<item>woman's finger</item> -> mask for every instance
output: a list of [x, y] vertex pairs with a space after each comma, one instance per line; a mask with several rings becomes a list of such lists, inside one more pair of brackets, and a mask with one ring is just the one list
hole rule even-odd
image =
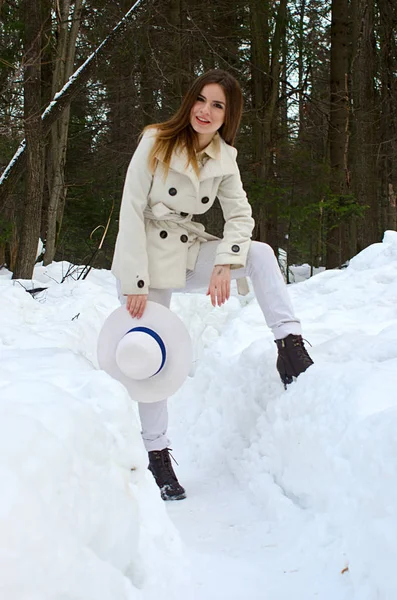
[[222, 288], [222, 304], [224, 304], [226, 302], [227, 298], [227, 288], [228, 282], [226, 279], [223, 283]]
[[215, 285], [214, 282], [211, 286], [211, 302], [214, 307], [216, 306], [216, 300], [217, 290]]
[[229, 299], [230, 295], [230, 277], [223, 275], [221, 278], [214, 273], [210, 281], [207, 293], [211, 298], [211, 302], [213, 306], [221, 306]]
[[222, 304], [224, 304], [226, 302], [227, 298], [227, 280], [224, 280], [222, 284]]
[[130, 313], [133, 318], [137, 317], [136, 316], [137, 310], [137, 303], [138, 305], [136, 298], [132, 303]]
[[136, 318], [140, 318], [140, 317], [143, 312], [143, 300], [140, 296], [136, 303], [134, 314], [135, 319]]
[[224, 282], [220, 281], [218, 282], [217, 283], [217, 302], [218, 306], [221, 306], [222, 304], [223, 292], [223, 283]]
[[228, 279], [226, 283], [226, 298], [225, 296], [226, 302], [230, 297], [230, 279]]
[[128, 311], [132, 317], [132, 315], [134, 310], [135, 302], [136, 300], [132, 297], [130, 297], [128, 306], [127, 307]]
[[139, 310], [137, 316], [138, 319], [142, 317], [145, 309], [146, 307], [146, 297], [143, 297], [139, 307]]
[[137, 309], [137, 298], [135, 298], [131, 301], [130, 310], [131, 311], [129, 311], [132, 317], [135, 318]]
[[146, 295], [128, 295], [126, 303], [126, 308], [130, 314], [134, 318], [140, 318], [143, 314], [145, 307], [146, 307], [147, 297]]
[[217, 305], [220, 306], [221, 306], [222, 302], [222, 294], [223, 296], [222, 289], [222, 283], [221, 281], [217, 283]]

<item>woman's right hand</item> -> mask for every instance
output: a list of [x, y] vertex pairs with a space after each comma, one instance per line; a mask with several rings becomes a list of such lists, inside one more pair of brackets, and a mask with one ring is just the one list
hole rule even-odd
[[144, 312], [146, 306], [148, 295], [147, 294], [143, 295], [127, 295], [126, 307], [131, 316], [135, 318], [141, 318]]

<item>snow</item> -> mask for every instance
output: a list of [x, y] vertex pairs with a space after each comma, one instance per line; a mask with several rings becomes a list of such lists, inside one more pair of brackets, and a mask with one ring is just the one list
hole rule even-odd
[[[305, 280], [312, 276], [325, 270], [325, 267], [312, 267], [306, 263], [301, 265], [288, 265], [289, 277], [289, 283], [297, 283]], [[279, 247], [278, 260], [280, 266], [286, 280], [287, 259], [287, 255], [286, 251]]]
[[43, 253], [44, 249], [44, 244], [40, 237], [38, 243], [36, 254], [36, 259]]
[[[223, 307], [214, 309], [203, 294], [174, 294], [172, 307], [189, 326], [197, 357], [195, 374], [170, 401], [171, 436], [180, 480], [189, 496], [181, 502], [163, 503], [148, 471], [136, 411], [123, 387], [96, 368], [95, 341], [105, 317], [118, 305], [113, 277], [108, 271], [93, 270], [84, 282], [70, 278], [59, 284], [69, 265], [62, 263], [36, 267], [33, 281], [12, 282], [8, 271], [0, 270], [0, 483], [0, 590], [6, 600], [154, 600], [160, 598], [182, 600], [396, 600], [397, 572], [393, 567], [397, 549], [397, 397], [395, 386], [397, 367], [397, 232], [388, 231], [382, 243], [371, 246], [352, 259], [346, 269], [321, 272], [310, 279], [288, 286], [315, 364], [284, 392], [274, 365], [277, 351], [254, 297], [233, 295]], [[34, 298], [22, 288], [49, 287]]]
[[[159, 588], [167, 592], [184, 583], [184, 573], [171, 571], [175, 562], [183, 566], [184, 560], [179, 535], [167, 516], [156, 487], [147, 471], [147, 458], [141, 442], [136, 411], [123, 387], [95, 368], [96, 338], [104, 318], [117, 304], [110, 273], [94, 273], [86, 286], [72, 280], [58, 285], [66, 266], [59, 262], [47, 268], [36, 267], [34, 282], [12, 283], [7, 272], [0, 271], [0, 321], [0, 480], [3, 486], [0, 501], [0, 596], [9, 600], [103, 600], [131, 600], [156, 597]], [[34, 300], [22, 287], [51, 286]]]
[[23, 140], [20, 144], [13, 157], [3, 172], [0, 177], [0, 185], [3, 185], [8, 178], [14, 166], [21, 156], [25, 150], [26, 146], [26, 142], [27, 141]]

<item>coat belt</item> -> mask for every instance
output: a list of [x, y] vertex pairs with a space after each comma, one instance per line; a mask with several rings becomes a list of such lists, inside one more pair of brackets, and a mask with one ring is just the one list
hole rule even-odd
[[192, 221], [192, 215], [182, 215], [179, 213], [171, 210], [163, 204], [159, 203], [152, 207], [146, 207], [144, 214], [145, 219], [161, 222], [168, 221], [182, 226], [187, 232], [196, 236], [201, 241], [215, 241], [220, 239], [204, 231], [203, 225]]
[[[203, 225], [192, 221], [192, 214], [182, 215], [180, 213], [170, 210], [167, 206], [162, 203], [158, 203], [151, 207], [147, 206], [144, 212], [144, 218], [150, 220], [159, 222], [164, 221], [168, 221], [180, 225], [189, 233], [195, 235], [200, 242], [213, 241], [218, 241], [221, 239], [204, 231]], [[237, 280], [237, 287], [239, 295], [246, 295], [249, 293], [249, 289], [247, 280], [245, 277]]]

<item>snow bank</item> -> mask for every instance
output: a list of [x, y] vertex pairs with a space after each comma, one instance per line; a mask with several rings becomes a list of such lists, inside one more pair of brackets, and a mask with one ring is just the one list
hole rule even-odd
[[[252, 293], [244, 298], [234, 295], [223, 307], [214, 309], [204, 294], [173, 295], [173, 307], [190, 329], [197, 357], [196, 372], [170, 402], [171, 435], [188, 499], [165, 507], [148, 473], [135, 408], [121, 386], [96, 369], [95, 348], [98, 331], [105, 317], [117, 304], [113, 277], [106, 271], [92, 271], [85, 281], [58, 284], [68, 265], [62, 263], [36, 268], [34, 282], [19, 282], [27, 286], [50, 286], [33, 300], [4, 270], [0, 271], [0, 479], [3, 491], [0, 501], [0, 590], [6, 600], [136, 600], [186, 600], [264, 600], [396, 600], [397, 574], [392, 564], [397, 553], [397, 436], [397, 396], [395, 389], [397, 366], [397, 232], [387, 232], [382, 243], [369, 247], [352, 260], [347, 269], [323, 272], [308, 280], [288, 287], [316, 363], [284, 392], [275, 368], [276, 347]], [[183, 547], [168, 512], [188, 546]]]
[[[0, 477], [2, 492], [0, 499], [0, 596], [9, 600], [139, 600], [156, 598], [159, 592], [172, 595], [187, 583], [180, 539], [169, 519], [151, 476], [147, 471], [147, 457], [141, 441], [136, 410], [123, 387], [96, 368], [95, 350], [98, 331], [106, 315], [118, 304], [111, 275], [95, 272], [89, 282], [69, 281], [58, 285], [66, 265], [59, 263], [47, 268], [37, 267], [34, 282], [11, 283], [6, 272], [0, 279]], [[29, 287], [51, 286], [34, 300], [21, 285]]]
[[[284, 392], [274, 367], [276, 352], [270, 333], [266, 328], [255, 300], [238, 312], [233, 303], [216, 324], [213, 310], [199, 313], [197, 306], [201, 300], [188, 300], [197, 304], [191, 320], [201, 319], [202, 336], [208, 340], [194, 379], [189, 381], [176, 399], [175, 413], [184, 410], [183, 422], [176, 424], [176, 435], [183, 433], [190, 441], [190, 459], [197, 468], [219, 477], [225, 468], [233, 474], [241, 487], [260, 508], [277, 547], [267, 558], [273, 568], [299, 572], [307, 595], [298, 598], [345, 598], [395, 600], [397, 588], [397, 572], [393, 567], [397, 549], [397, 435], [397, 403], [396, 384], [397, 362], [397, 232], [386, 232], [383, 243], [372, 246], [353, 259], [347, 269], [323, 272], [311, 279], [289, 288], [298, 314], [304, 323], [304, 336], [314, 345], [309, 350], [316, 364]], [[286, 576], [277, 579], [273, 599], [290, 598], [297, 588]], [[186, 319], [184, 297], [174, 298], [174, 306]]]

